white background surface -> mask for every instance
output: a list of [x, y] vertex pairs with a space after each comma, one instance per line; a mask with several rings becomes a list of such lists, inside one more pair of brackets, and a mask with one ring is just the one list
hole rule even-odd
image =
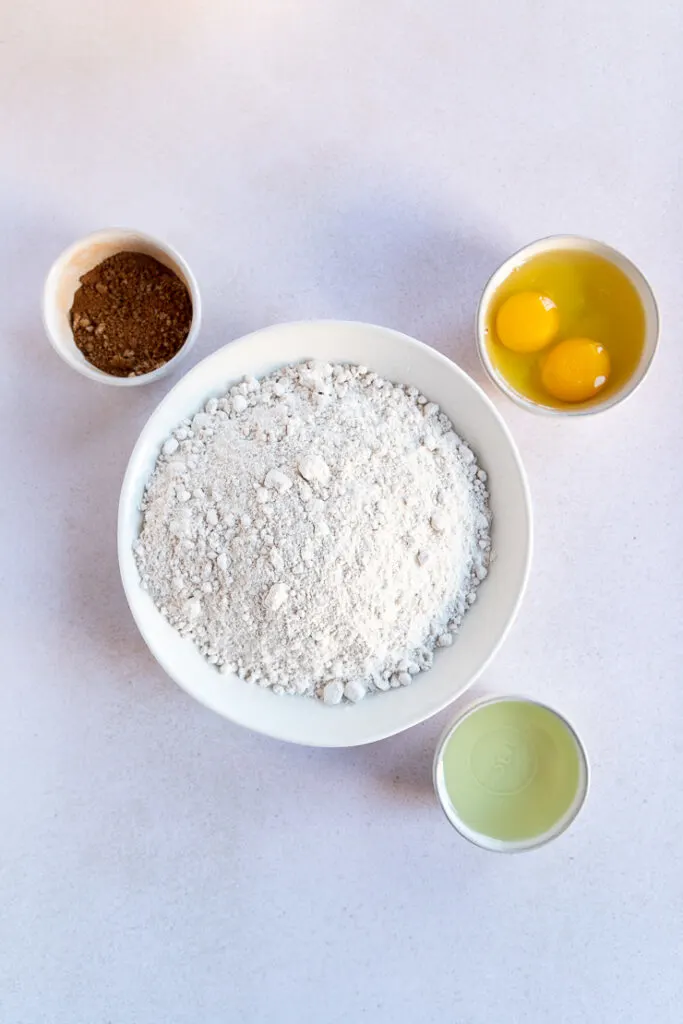
[[[407, 2], [384, 0], [87, 3], [22, 2], [0, 18], [0, 386], [2, 706], [0, 710], [0, 1019], [3, 1024], [183, 1024], [230, 1022], [528, 1022], [677, 1023], [683, 982], [682, 500], [683, 384], [680, 172], [682, 15], [678, 3]], [[523, 450], [535, 500], [538, 540], [530, 589], [517, 627], [477, 692], [523, 691], [554, 703], [574, 720], [591, 753], [594, 785], [585, 811], [565, 838], [534, 854], [503, 858], [469, 847], [443, 821], [430, 791], [430, 755], [446, 716], [382, 744], [347, 752], [297, 749], [245, 733], [192, 703], [158, 670], [135, 631], [117, 576], [114, 527], [119, 480], [139, 429], [169, 383], [128, 391], [96, 386], [63, 366], [42, 336], [38, 299], [48, 263], [73, 238], [112, 222], [141, 228], [177, 244], [197, 273], [205, 298], [206, 324], [193, 359], [264, 323], [308, 317], [347, 317], [387, 324], [432, 343], [479, 376], [471, 338], [475, 303], [487, 276], [516, 246], [552, 231], [590, 234], [623, 249], [651, 277], [665, 320], [660, 352], [646, 384], [626, 406], [595, 420], [549, 423], [498, 400]]]

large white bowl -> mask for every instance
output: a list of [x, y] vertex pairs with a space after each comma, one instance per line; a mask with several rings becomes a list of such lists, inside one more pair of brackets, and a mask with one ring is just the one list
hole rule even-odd
[[[149, 648], [166, 672], [193, 697], [232, 721], [274, 737], [311, 746], [352, 746], [385, 738], [413, 726], [443, 709], [475, 681], [499, 648], [514, 619], [526, 585], [532, 548], [532, 524], [529, 491], [519, 454], [505, 423], [483, 391], [456, 365], [430, 347], [387, 328], [350, 322], [311, 321], [272, 326], [229, 344], [193, 368], [167, 395], [147, 422], [134, 449], [124, 479], [119, 506], [118, 543], [121, 576], [131, 611]], [[414, 385], [444, 409], [460, 435], [471, 443], [490, 479], [494, 554], [489, 576], [479, 589], [477, 602], [467, 614], [455, 644], [438, 652], [432, 669], [409, 686], [369, 697], [359, 704], [330, 707], [312, 699], [277, 695], [232, 676], [222, 676], [204, 660], [189, 640], [181, 639], [156, 609], [150, 597], [141, 589], [132, 550], [140, 525], [139, 507], [144, 486], [154, 467], [162, 443], [182, 418], [197, 411], [210, 396], [217, 396], [244, 374], [262, 375], [280, 366], [310, 358], [364, 364], [392, 381]]]

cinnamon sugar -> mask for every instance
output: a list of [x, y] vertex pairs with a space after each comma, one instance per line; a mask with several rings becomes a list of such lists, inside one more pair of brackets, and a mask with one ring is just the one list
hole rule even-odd
[[81, 277], [81, 286], [75, 294], [70, 314], [71, 325], [75, 342], [87, 360], [103, 372], [120, 377], [137, 376], [151, 372], [169, 361], [182, 348], [190, 329], [193, 311], [191, 299], [187, 287], [177, 275], [154, 258], [145, 254], [123, 251], [105, 260]]

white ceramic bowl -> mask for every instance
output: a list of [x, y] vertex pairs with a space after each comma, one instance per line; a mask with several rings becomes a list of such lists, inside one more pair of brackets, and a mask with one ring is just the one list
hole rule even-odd
[[[152, 653], [169, 675], [192, 696], [228, 719], [274, 737], [313, 746], [351, 746], [378, 740], [413, 726], [444, 708], [474, 682], [500, 646], [518, 610], [529, 572], [532, 538], [530, 495], [518, 451], [504, 422], [484, 392], [456, 365], [428, 346], [390, 329], [351, 322], [313, 321], [269, 327], [228, 345], [198, 364], [170, 391], [146, 424], [132, 454], [123, 483], [119, 507], [118, 544], [122, 581], [133, 616]], [[162, 443], [181, 419], [197, 411], [210, 396], [217, 396], [246, 373], [261, 376], [282, 365], [308, 359], [365, 364], [391, 381], [414, 385], [442, 407], [458, 431], [473, 447], [490, 479], [495, 559], [454, 645], [438, 652], [432, 669], [409, 686], [368, 697], [359, 704], [330, 707], [309, 698], [279, 696], [232, 676], [221, 675], [205, 661], [189, 640], [182, 639], [156, 609], [150, 597], [141, 588], [131, 547], [141, 527], [139, 507], [144, 487], [154, 467]]]
[[[43, 291], [42, 310], [44, 326], [52, 346], [68, 365], [90, 379], [115, 386], [136, 386], [154, 381], [172, 371], [187, 354], [197, 339], [201, 322], [201, 301], [197, 282], [187, 263], [172, 247], [145, 234], [127, 229], [113, 228], [96, 232], [74, 243], [59, 256], [48, 273]], [[88, 361], [75, 343], [69, 319], [70, 310], [82, 276], [104, 260], [121, 251], [141, 253], [151, 256], [176, 273], [185, 284], [190, 294], [193, 312], [190, 330], [184, 343], [174, 357], [156, 370], [134, 377], [119, 377], [103, 372]]]
[[[573, 822], [585, 803], [590, 783], [590, 770], [586, 750], [575, 728], [558, 711], [528, 697], [507, 695], [500, 697], [485, 698], [460, 711], [444, 730], [437, 745], [433, 765], [433, 783], [441, 808], [452, 826], [466, 839], [483, 849], [503, 853], [523, 852], [539, 848], [562, 835]], [[571, 754], [550, 740], [545, 759], [537, 730], [529, 727], [528, 719], [516, 725], [507, 722], [502, 729], [499, 722], [493, 728], [479, 730], [478, 742], [470, 751], [468, 770], [460, 770], [456, 783], [464, 791], [477, 791], [480, 800], [493, 793], [498, 813], [510, 812], [508, 801], [520, 795], [533, 781], [534, 776], [540, 774], [552, 791], [553, 784], [561, 780], [569, 762], [576, 760], [578, 775], [573, 800], [563, 809], [559, 807], [556, 818], [546, 831], [516, 839], [503, 839], [474, 830], [462, 818], [450, 793], [445, 768], [445, 754], [448, 743], [466, 719], [491, 705], [520, 705], [529, 709], [541, 709], [554, 719], [569, 743]], [[480, 760], [483, 753], [488, 777], [483, 779], [475, 770], [474, 758], [478, 752]]]
[[[657, 305], [650, 285], [639, 269], [626, 257], [614, 248], [593, 239], [569, 235], [557, 235], [538, 240], [526, 246], [515, 253], [497, 269], [488, 282], [481, 297], [476, 318], [476, 332], [478, 349], [481, 361], [490, 379], [518, 405], [533, 412], [555, 416], [585, 416], [604, 411], [618, 404], [634, 392], [644, 378], [653, 360], [658, 342], [660, 325]], [[643, 307], [645, 322], [645, 339], [640, 361], [634, 373], [617, 391], [607, 394], [603, 400], [559, 408], [536, 402], [515, 390], [491, 361], [486, 342], [486, 329], [491, 305], [501, 284], [513, 271], [533, 257], [546, 251], [571, 250], [592, 253], [609, 261], [625, 274], [637, 292]]]

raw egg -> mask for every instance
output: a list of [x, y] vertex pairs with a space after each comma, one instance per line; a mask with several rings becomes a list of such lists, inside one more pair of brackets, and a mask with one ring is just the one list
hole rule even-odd
[[559, 326], [559, 315], [555, 303], [548, 297], [538, 293], [525, 291], [514, 294], [501, 305], [496, 318], [496, 331], [498, 339], [507, 348], [516, 352], [535, 352], [545, 347], [556, 336]]
[[539, 252], [514, 267], [498, 285], [488, 305], [483, 326], [483, 343], [493, 371], [516, 393], [541, 407], [561, 409], [602, 400], [621, 389], [637, 371], [645, 344], [645, 316], [642, 302], [634, 285], [624, 271], [611, 260], [590, 251], [570, 247]]
[[541, 366], [541, 377], [544, 388], [554, 397], [562, 401], [574, 403], [588, 400], [604, 387], [608, 380], [611, 368], [609, 354], [603, 345], [588, 338], [570, 338], [560, 342], [547, 353]]

